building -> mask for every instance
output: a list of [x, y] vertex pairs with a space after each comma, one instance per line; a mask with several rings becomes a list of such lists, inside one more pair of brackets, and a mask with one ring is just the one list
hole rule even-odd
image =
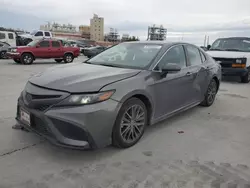
[[91, 40], [100, 41], [104, 41], [104, 18], [102, 17], [98, 17], [98, 15], [94, 14], [93, 18], [90, 19], [90, 38]]
[[118, 31], [117, 33], [117, 29], [113, 28], [110, 28], [110, 32], [107, 34], [106, 34], [104, 38], [106, 38], [103, 40], [110, 42], [116, 42], [120, 41]]
[[158, 26], [153, 25], [152, 28], [150, 25], [148, 28], [148, 36], [147, 40], [165, 40], [166, 38], [167, 33], [167, 29], [162, 26], [162, 25], [158, 27]]
[[54, 22], [52, 25], [49, 21], [47, 24], [43, 25], [40, 26], [40, 30], [42, 30], [54, 32], [70, 33], [77, 33], [76, 26], [74, 26], [71, 24], [61, 24]]
[[82, 38], [89, 39], [90, 39], [90, 26], [84, 25], [80, 25], [79, 28], [79, 32], [82, 36]]

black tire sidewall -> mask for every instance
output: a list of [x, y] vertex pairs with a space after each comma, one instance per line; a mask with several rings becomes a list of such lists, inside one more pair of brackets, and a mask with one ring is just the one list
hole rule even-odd
[[[148, 114], [147, 109], [145, 105], [140, 99], [136, 98], [131, 98], [124, 102], [124, 103], [120, 109], [116, 119], [115, 124], [113, 128], [112, 135], [112, 144], [117, 147], [122, 148], [126, 148], [130, 147], [134, 145], [140, 140], [143, 135], [148, 122], [147, 123], [148, 118]], [[120, 131], [121, 122], [123, 115], [126, 111], [129, 108], [133, 105], [136, 105], [134, 104], [140, 105], [144, 110], [146, 121], [146, 122], [142, 130], [142, 134], [133, 142], [130, 143], [124, 142], [121, 136]]]
[[[207, 88], [206, 97], [205, 95], [205, 100], [206, 106], [210, 106], [214, 103], [216, 96], [214, 98], [212, 102], [209, 102], [208, 99], [208, 90]], [[208, 89], [210, 86], [210, 85], [214, 83], [216, 87], [218, 87], [217, 84], [218, 83], [214, 80], [216, 79], [212, 79], [209, 84]]]

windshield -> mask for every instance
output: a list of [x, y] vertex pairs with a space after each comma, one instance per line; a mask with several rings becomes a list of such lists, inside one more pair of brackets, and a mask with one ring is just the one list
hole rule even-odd
[[27, 44], [27, 46], [31, 46], [32, 47], [36, 46], [36, 45], [38, 41], [39, 40], [33, 40], [35, 41], [31, 41], [31, 42]]
[[35, 35], [37, 32], [37, 30], [35, 30], [31, 32], [30, 35]]
[[237, 51], [246, 52], [250, 52], [250, 40], [248, 39], [241, 39], [233, 38], [229, 38], [227, 39], [217, 39], [212, 45], [210, 49], [211, 50], [229, 51]]
[[162, 47], [162, 45], [154, 44], [132, 43], [122, 43], [110, 48], [99, 54], [87, 61], [85, 63], [106, 65], [110, 65], [118, 67], [131, 68], [137, 68], [142, 69], [148, 66], [160, 50]]

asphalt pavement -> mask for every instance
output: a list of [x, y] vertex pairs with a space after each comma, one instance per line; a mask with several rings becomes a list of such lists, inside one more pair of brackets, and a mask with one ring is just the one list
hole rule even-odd
[[[249, 106], [250, 84], [239, 83], [237, 79], [225, 79], [222, 83], [214, 105], [208, 108], [204, 107], [197, 107], [148, 128], [140, 142], [133, 147], [125, 150], [109, 147], [93, 151], [82, 151], [60, 148], [52, 145], [43, 139], [32, 133], [12, 129], [11, 126], [15, 124], [16, 103], [19, 95], [29, 77], [34, 74], [44, 70], [49, 67], [58, 65], [52, 60], [37, 60], [33, 65], [19, 65], [10, 60], [0, 60], [0, 188], [84, 188], [103, 188], [168, 187], [250, 187], [250, 113]], [[84, 56], [75, 59], [74, 63], [84, 61]]]

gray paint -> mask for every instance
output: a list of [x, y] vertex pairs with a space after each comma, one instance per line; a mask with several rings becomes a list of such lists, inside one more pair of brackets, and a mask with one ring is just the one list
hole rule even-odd
[[[76, 126], [80, 127], [90, 134], [94, 143], [90, 143], [91, 146], [102, 147], [111, 143], [111, 136], [112, 130], [116, 117], [123, 102], [135, 95], [143, 95], [149, 100], [152, 108], [152, 113], [150, 119], [150, 125], [180, 112], [198, 105], [204, 98], [210, 80], [215, 76], [220, 82], [221, 78], [221, 72], [220, 65], [215, 62], [209, 55], [205, 54], [207, 61], [198, 66], [189, 66], [176, 73], [169, 73], [163, 78], [160, 72], [152, 70], [169, 48], [174, 45], [190, 45], [185, 43], [172, 43], [156, 42], [164, 45], [163, 47], [151, 64], [146, 70], [125, 69], [121, 68], [114, 68], [102, 66], [85, 64], [79, 64], [60, 66], [52, 68], [37, 76], [32, 77], [29, 81], [34, 84], [47, 88], [73, 93], [78, 93], [95, 92], [109, 90], [116, 90], [111, 99], [104, 102], [91, 105], [87, 105], [79, 107], [67, 107], [58, 109], [56, 106], [53, 107], [45, 113], [39, 113], [40, 117], [45, 120], [53, 130], [53, 124], [47, 120], [48, 116], [65, 121], [70, 122]], [[63, 144], [82, 146], [78, 141], [71, 141], [65, 138], [58, 132], [54, 130], [57, 140]], [[191, 63], [187, 62], [188, 66]]]

